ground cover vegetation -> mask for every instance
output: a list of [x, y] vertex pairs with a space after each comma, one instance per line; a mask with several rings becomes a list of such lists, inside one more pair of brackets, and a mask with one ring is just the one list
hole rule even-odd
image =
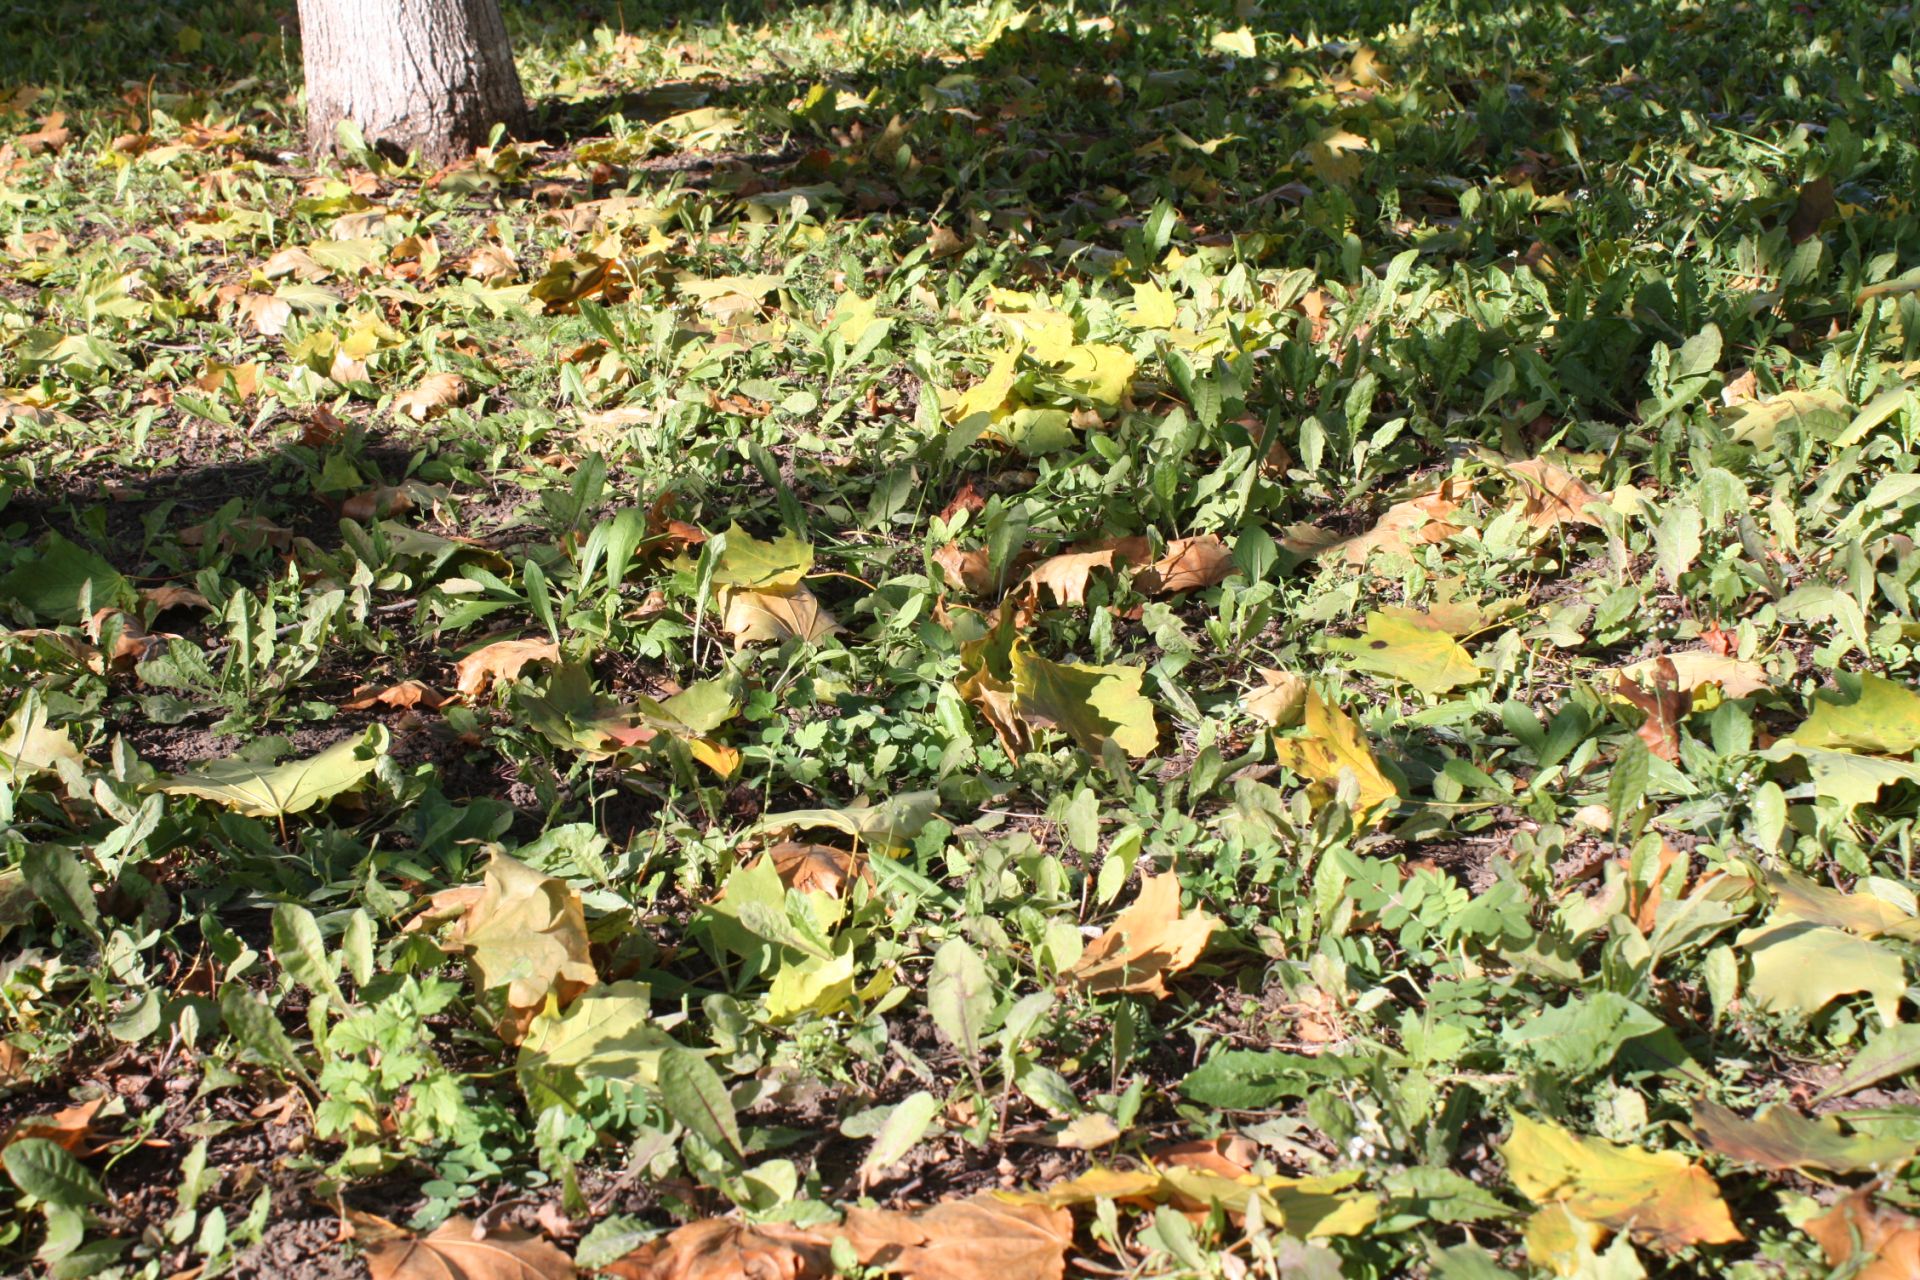
[[358, 146], [320, 167], [304, 158], [290, 5], [50, 3], [0, 13], [0, 1120], [6, 1268], [72, 1276], [1491, 1276], [1920, 1275], [1914, 832], [1920, 788], [1920, 474], [1920, 102], [1911, 7], [1880, 4], [1208, 3], [507, 5], [535, 125], [438, 171]]

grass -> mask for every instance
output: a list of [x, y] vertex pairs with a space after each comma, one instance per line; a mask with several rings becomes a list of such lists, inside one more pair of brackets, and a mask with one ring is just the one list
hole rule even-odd
[[[113, 7], [57, 1], [0, 16], [0, 1139], [18, 1210], [0, 1229], [7, 1266], [73, 1276], [407, 1274], [403, 1243], [494, 1233], [475, 1274], [665, 1274], [710, 1230], [811, 1276], [930, 1270], [956, 1238], [1003, 1275], [1892, 1275], [1914, 1239], [1916, 819], [1920, 105], [1911, 10], [1864, 3], [1563, 7], [1517, 3], [506, 5], [537, 128], [437, 174], [360, 149], [318, 168], [303, 157], [292, 14], [265, 2]], [[872, 1243], [908, 1230], [933, 1254]]]

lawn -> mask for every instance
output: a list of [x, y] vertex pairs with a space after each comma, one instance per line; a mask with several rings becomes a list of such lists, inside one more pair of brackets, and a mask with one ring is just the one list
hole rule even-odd
[[1348, 1277], [1920, 1277], [1920, 915], [1914, 853], [1920, 794], [1920, 111], [1915, 10], [1884, 4], [1320, 0], [860, 3], [505, 0], [536, 127], [438, 172], [354, 144], [320, 166], [300, 152], [299, 52], [290, 3], [49, 1], [0, 11], [0, 1167], [0, 1272], [57, 1276], [711, 1280]]

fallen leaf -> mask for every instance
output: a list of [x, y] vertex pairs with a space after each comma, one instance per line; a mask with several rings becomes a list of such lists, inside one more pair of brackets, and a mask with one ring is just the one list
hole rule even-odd
[[1764, 666], [1756, 662], [1739, 660], [1706, 647], [1661, 655], [1615, 669], [1616, 678], [1651, 687], [1657, 683], [1659, 664], [1664, 661], [1672, 664], [1675, 685], [1678, 690], [1693, 694], [1710, 685], [1717, 685], [1728, 698], [1744, 698], [1770, 687], [1771, 681]]
[[1308, 682], [1298, 674], [1280, 670], [1261, 668], [1258, 673], [1262, 681], [1261, 687], [1249, 691], [1241, 697], [1241, 706], [1254, 718], [1272, 727], [1290, 727], [1301, 722], [1307, 702]]
[[1183, 914], [1180, 908], [1180, 882], [1172, 872], [1145, 878], [1138, 897], [1101, 935], [1090, 942], [1068, 976], [1083, 989], [1098, 994], [1142, 994], [1164, 999], [1169, 993], [1164, 977], [1190, 968], [1199, 958], [1220, 921], [1199, 909]]
[[1538, 1205], [1563, 1204], [1582, 1220], [1621, 1230], [1667, 1251], [1697, 1244], [1728, 1243], [1742, 1239], [1711, 1175], [1681, 1154], [1668, 1151], [1656, 1152], [1572, 1133], [1556, 1125], [1515, 1114], [1512, 1135], [1498, 1146], [1512, 1180], [1522, 1193]]
[[380, 1240], [365, 1251], [365, 1262], [373, 1280], [564, 1280], [576, 1274], [572, 1261], [547, 1240], [519, 1229], [500, 1229], [481, 1234], [474, 1221], [456, 1214], [427, 1235]]
[[1864, 1258], [1864, 1266], [1843, 1272], [1856, 1280], [1913, 1280], [1920, 1275], [1920, 1219], [1874, 1204], [1870, 1188], [1861, 1188], [1842, 1198], [1828, 1212], [1807, 1220], [1802, 1228], [1821, 1248], [1829, 1264], [1837, 1268]]
[[1176, 539], [1168, 542], [1165, 554], [1135, 576], [1133, 585], [1145, 595], [1163, 595], [1211, 587], [1240, 572], [1229, 550], [1216, 534]]
[[1842, 929], [1868, 939], [1889, 935], [1912, 941], [1920, 941], [1920, 920], [1894, 904], [1869, 893], [1846, 893], [1820, 885], [1790, 870], [1782, 869], [1768, 873], [1767, 882], [1775, 894], [1775, 910], [1778, 915]]
[[1357, 722], [1323, 698], [1315, 688], [1307, 688], [1303, 718], [1304, 734], [1275, 739], [1276, 760], [1316, 785], [1322, 802], [1336, 793], [1343, 781], [1350, 778], [1355, 789], [1354, 820], [1361, 825], [1383, 821], [1399, 793], [1382, 771]]
[[436, 709], [447, 700], [442, 695], [418, 680], [408, 680], [382, 688], [369, 685], [358, 687], [348, 700], [340, 704], [340, 709], [353, 711], [366, 710], [377, 705], [405, 709], [423, 705], [429, 709]]
[[1095, 570], [1118, 570], [1117, 561], [1136, 564], [1144, 562], [1149, 552], [1147, 539], [1140, 537], [1117, 540], [1111, 544], [1067, 552], [1044, 558], [1030, 568], [1022, 585], [1037, 606], [1041, 600], [1040, 592], [1043, 587], [1061, 607], [1084, 604], [1091, 575]]
[[1832, 176], [1823, 175], [1801, 186], [1794, 208], [1787, 222], [1788, 237], [1791, 244], [1797, 245], [1817, 234], [1826, 220], [1834, 215], [1838, 208]]
[[341, 517], [362, 522], [403, 514], [414, 507], [414, 498], [406, 486], [389, 486], [383, 485], [349, 497], [340, 506]]
[[224, 393], [230, 385], [236, 397], [243, 401], [251, 399], [257, 394], [261, 369], [257, 361], [234, 366], [214, 360], [208, 362], [202, 374], [194, 380], [194, 385], [200, 389], [213, 394]]
[[1419, 546], [1441, 542], [1461, 531], [1461, 527], [1451, 519], [1459, 510], [1466, 491], [1465, 481], [1454, 479], [1427, 493], [1391, 506], [1369, 532], [1350, 538], [1333, 540], [1312, 549], [1311, 554], [1316, 558], [1337, 551], [1349, 566], [1361, 568], [1376, 551], [1405, 552]]
[[1725, 1157], [1778, 1172], [1816, 1170], [1842, 1174], [1893, 1172], [1915, 1155], [1915, 1144], [1895, 1134], [1844, 1133], [1833, 1117], [1807, 1118], [1784, 1104], [1773, 1104], [1749, 1119], [1704, 1099], [1694, 1102], [1691, 1126], [1702, 1145]]
[[1899, 955], [1882, 945], [1835, 928], [1787, 918], [1741, 932], [1735, 944], [1748, 952], [1752, 971], [1745, 989], [1758, 1006], [1811, 1017], [1840, 996], [1864, 992], [1871, 997], [1884, 1025], [1893, 1026], [1907, 987], [1904, 964]]
[[769, 848], [764, 856], [770, 859], [783, 884], [799, 892], [823, 892], [835, 897], [842, 896], [848, 881], [856, 876], [872, 882], [872, 872], [865, 866], [863, 857], [854, 852], [820, 844], [784, 841]]
[[1602, 518], [1588, 509], [1591, 504], [1604, 503], [1604, 499], [1581, 479], [1558, 465], [1540, 458], [1505, 465], [1506, 474], [1517, 479], [1522, 515], [1533, 528], [1543, 531], [1564, 524], [1574, 524], [1604, 527]]
[[0, 1149], [24, 1139], [42, 1139], [50, 1141], [76, 1155], [84, 1157], [99, 1149], [93, 1142], [93, 1120], [107, 1099], [103, 1096], [63, 1108], [51, 1115], [26, 1118], [14, 1125], [0, 1144]]
[[481, 893], [457, 925], [454, 939], [466, 953], [477, 990], [498, 994], [505, 1004], [500, 1026], [502, 1038], [517, 1044], [550, 995], [561, 1009], [599, 980], [589, 955], [584, 910], [578, 894], [563, 880], [543, 874], [497, 850], [486, 867]]
[[1409, 685], [1431, 697], [1481, 680], [1482, 670], [1463, 646], [1427, 615], [1412, 609], [1393, 607], [1370, 612], [1362, 636], [1332, 640], [1328, 647], [1355, 668]]
[[934, 552], [933, 559], [944, 571], [949, 582], [958, 584], [966, 591], [975, 595], [989, 595], [998, 587], [997, 577], [991, 572], [989, 551], [985, 548], [963, 549], [956, 543], [949, 543]]
[[498, 242], [491, 242], [478, 247], [468, 259], [465, 270], [467, 275], [490, 284], [517, 278], [519, 271], [518, 263], [511, 252]]
[[713, 572], [713, 582], [720, 587], [734, 587], [757, 591], [786, 591], [801, 585], [814, 563], [814, 548], [801, 536], [785, 531], [771, 541], [755, 538], [736, 523], [727, 529]]
[[480, 698], [495, 681], [514, 681], [526, 664], [533, 661], [556, 662], [561, 658], [558, 646], [550, 641], [515, 639], [494, 642], [474, 651], [456, 662], [454, 668], [456, 692], [471, 701]]
[[1680, 685], [1676, 664], [1669, 656], [1655, 659], [1644, 683], [1628, 677], [1624, 672], [1617, 675], [1614, 692], [1644, 713], [1645, 719], [1635, 732], [1655, 756], [1670, 763], [1679, 761], [1682, 722], [1692, 709], [1693, 694]]
[[1808, 718], [1789, 736], [1791, 741], [1805, 747], [1901, 756], [1911, 755], [1920, 744], [1920, 691], [1877, 675], [1860, 674], [1856, 692], [1844, 688], [1819, 695]]
[[23, 154], [31, 155], [62, 150], [71, 141], [72, 131], [64, 125], [65, 117], [64, 112], [53, 112], [43, 119], [38, 129], [18, 136], [15, 141]]
[[305, 811], [361, 787], [372, 776], [390, 741], [386, 727], [375, 724], [362, 734], [344, 739], [313, 756], [270, 766], [239, 756], [205, 762], [183, 772], [163, 776], [142, 785], [141, 791], [203, 798], [251, 817], [283, 817]]
[[[218, 525], [218, 544], [224, 549], [242, 555], [251, 555], [267, 547], [283, 550], [291, 546], [293, 534], [290, 530], [260, 516], [239, 516]], [[184, 547], [202, 547], [215, 528], [207, 522], [182, 528], [176, 537]]]
[[909, 1280], [1062, 1280], [1074, 1232], [1072, 1216], [1064, 1209], [1010, 1203], [988, 1195], [943, 1203], [916, 1214], [853, 1207], [839, 1228], [824, 1229], [846, 1237], [863, 1264]]
[[778, 642], [796, 636], [810, 643], [817, 643], [840, 629], [838, 623], [807, 587], [799, 584], [782, 592], [723, 588], [719, 595], [722, 611], [721, 629], [734, 637], [736, 648], [755, 641]]
[[157, 613], [179, 608], [210, 609], [210, 605], [206, 598], [196, 590], [173, 584], [139, 589], [140, 598], [153, 606]]
[[1059, 663], [1037, 656], [1023, 643], [1014, 646], [1011, 656], [1012, 688], [1020, 717], [1030, 725], [1060, 729], [1090, 753], [1097, 755], [1109, 738], [1136, 759], [1150, 756], [1159, 739], [1152, 704], [1141, 692], [1145, 669], [1133, 666]]
[[448, 372], [440, 372], [427, 375], [413, 388], [394, 397], [391, 403], [394, 411], [422, 422], [441, 416], [467, 399], [469, 392], [468, 382], [461, 374]]
[[600, 1270], [598, 1275], [623, 1280], [822, 1280], [835, 1274], [829, 1238], [822, 1229], [801, 1228], [781, 1223], [750, 1223], [729, 1219], [707, 1219], [684, 1225]]

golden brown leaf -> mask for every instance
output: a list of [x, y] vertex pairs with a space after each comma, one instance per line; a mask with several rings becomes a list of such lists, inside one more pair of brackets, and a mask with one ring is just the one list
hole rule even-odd
[[481, 697], [495, 681], [513, 681], [529, 661], [557, 662], [560, 657], [559, 646], [549, 641], [515, 639], [495, 642], [478, 649], [457, 661], [454, 667], [457, 693], [471, 700]]
[[1195, 537], [1176, 539], [1168, 543], [1165, 554], [1135, 576], [1133, 585], [1145, 595], [1163, 595], [1210, 587], [1239, 572], [1228, 549], [1217, 535], [1209, 533]]
[[724, 590], [721, 594], [723, 612], [721, 628], [735, 637], [736, 648], [754, 641], [778, 642], [797, 635], [812, 644], [839, 630], [838, 625], [809, 589], [802, 584], [782, 592], [735, 589]]
[[1073, 1220], [1068, 1210], [1033, 1204], [1015, 1204], [984, 1196], [942, 1203], [916, 1215], [854, 1208], [834, 1234], [845, 1235], [864, 1264], [913, 1280], [1061, 1280], [1073, 1238]]
[[1179, 878], [1171, 872], [1145, 878], [1138, 898], [1101, 935], [1089, 944], [1068, 976], [1085, 989], [1098, 994], [1144, 994], [1162, 998], [1169, 994], [1164, 977], [1191, 967], [1203, 953], [1219, 921], [1202, 910], [1181, 913]]
[[859, 854], [830, 846], [784, 840], [768, 849], [765, 856], [772, 859], [774, 867], [784, 885], [799, 892], [820, 891], [835, 897], [842, 896], [848, 880], [856, 875], [871, 882], [873, 877]]
[[423, 705], [429, 709], [436, 709], [446, 701], [445, 697], [420, 681], [406, 680], [382, 689], [371, 685], [362, 686], [356, 689], [349, 700], [340, 704], [340, 709], [356, 711], [369, 709], [377, 705], [401, 709], [407, 709]]
[[93, 1141], [93, 1120], [105, 1101], [104, 1096], [64, 1108], [48, 1116], [27, 1118], [14, 1125], [0, 1144], [0, 1149], [20, 1140], [32, 1138], [49, 1140], [77, 1155], [84, 1156], [91, 1154], [97, 1148]]
[[1692, 708], [1693, 694], [1680, 686], [1678, 672], [1672, 659], [1663, 657], [1656, 660], [1644, 683], [1637, 682], [1622, 673], [1617, 676], [1614, 692], [1645, 713], [1645, 719], [1636, 733], [1656, 757], [1669, 762], [1678, 762], [1680, 751], [1681, 723]]
[[1040, 604], [1040, 589], [1044, 587], [1060, 607], [1084, 604], [1091, 574], [1096, 570], [1118, 570], [1121, 563], [1143, 564], [1150, 553], [1146, 538], [1136, 536], [1048, 557], [1033, 564], [1022, 584], [1036, 605]]
[[1536, 458], [1507, 465], [1508, 474], [1518, 479], [1517, 489], [1524, 517], [1534, 529], [1545, 530], [1564, 524], [1603, 525], [1602, 518], [1588, 510], [1589, 504], [1603, 503], [1604, 499], [1581, 479], [1559, 466], [1544, 459]]
[[571, 1260], [547, 1240], [518, 1229], [497, 1230], [479, 1236], [474, 1222], [463, 1216], [454, 1216], [427, 1235], [382, 1240], [368, 1248], [364, 1258], [373, 1280], [563, 1280], [576, 1274]]
[[65, 116], [63, 112], [53, 112], [44, 119], [37, 130], [20, 135], [15, 141], [23, 154], [33, 155], [45, 152], [57, 152], [64, 148], [72, 138], [72, 131], [64, 125]]
[[1289, 727], [1300, 722], [1306, 706], [1308, 685], [1304, 678], [1292, 672], [1263, 668], [1258, 671], [1263, 683], [1260, 688], [1249, 691], [1242, 696], [1241, 703], [1248, 714], [1270, 726], [1278, 728]]
[[1742, 1239], [1714, 1180], [1703, 1168], [1674, 1151], [1655, 1151], [1575, 1134], [1557, 1125], [1516, 1114], [1512, 1134], [1499, 1148], [1515, 1186], [1532, 1201], [1543, 1206], [1562, 1203], [1582, 1220], [1624, 1230], [1667, 1251], [1694, 1244], [1732, 1242]]
[[1361, 727], [1336, 706], [1327, 702], [1309, 685], [1302, 720], [1305, 732], [1301, 735], [1275, 738], [1275, 760], [1312, 782], [1322, 799], [1337, 793], [1342, 778], [1350, 774], [1356, 787], [1354, 818], [1359, 823], [1383, 821], [1398, 793], [1393, 783], [1384, 775]]
[[600, 1270], [599, 1275], [624, 1280], [822, 1280], [835, 1274], [829, 1237], [820, 1229], [806, 1229], [779, 1223], [752, 1224], [729, 1219], [709, 1219], [687, 1224]]
[[1316, 558], [1337, 550], [1351, 567], [1363, 567], [1375, 551], [1405, 552], [1417, 546], [1441, 542], [1459, 532], [1462, 527], [1450, 521], [1459, 509], [1465, 494], [1464, 481], [1450, 480], [1434, 490], [1390, 507], [1371, 530], [1354, 537], [1329, 543], [1316, 548], [1312, 553]]
[[140, 589], [139, 594], [142, 600], [154, 606], [156, 613], [178, 608], [208, 609], [211, 605], [202, 594], [195, 590], [175, 584], [168, 584], [157, 587]]
[[1856, 1252], [1864, 1253], [1868, 1260], [1861, 1270], [1847, 1272], [1857, 1280], [1916, 1280], [1920, 1275], [1920, 1219], [1874, 1204], [1870, 1191], [1864, 1187], [1841, 1199], [1826, 1213], [1806, 1221], [1804, 1230], [1821, 1248], [1829, 1264], [1837, 1267], [1855, 1260]]
[[448, 372], [427, 374], [414, 388], [393, 397], [392, 410], [423, 422], [442, 415], [468, 398], [469, 386], [466, 379], [460, 374]]
[[[227, 522], [220, 530], [220, 545], [225, 549], [244, 555], [254, 553], [265, 547], [284, 549], [291, 545], [293, 535], [291, 530], [260, 516], [242, 516]], [[209, 524], [201, 523], [182, 529], [177, 536], [182, 545], [192, 547], [203, 546], [210, 531]]]
[[989, 551], [985, 548], [963, 549], [956, 543], [948, 543], [935, 552], [933, 559], [944, 571], [949, 582], [958, 584], [969, 593], [983, 595], [991, 593], [997, 585], [996, 576], [991, 572]]
[[347, 498], [340, 506], [341, 517], [362, 522], [402, 514], [412, 509], [414, 505], [413, 496], [405, 486], [390, 486], [382, 485]]

